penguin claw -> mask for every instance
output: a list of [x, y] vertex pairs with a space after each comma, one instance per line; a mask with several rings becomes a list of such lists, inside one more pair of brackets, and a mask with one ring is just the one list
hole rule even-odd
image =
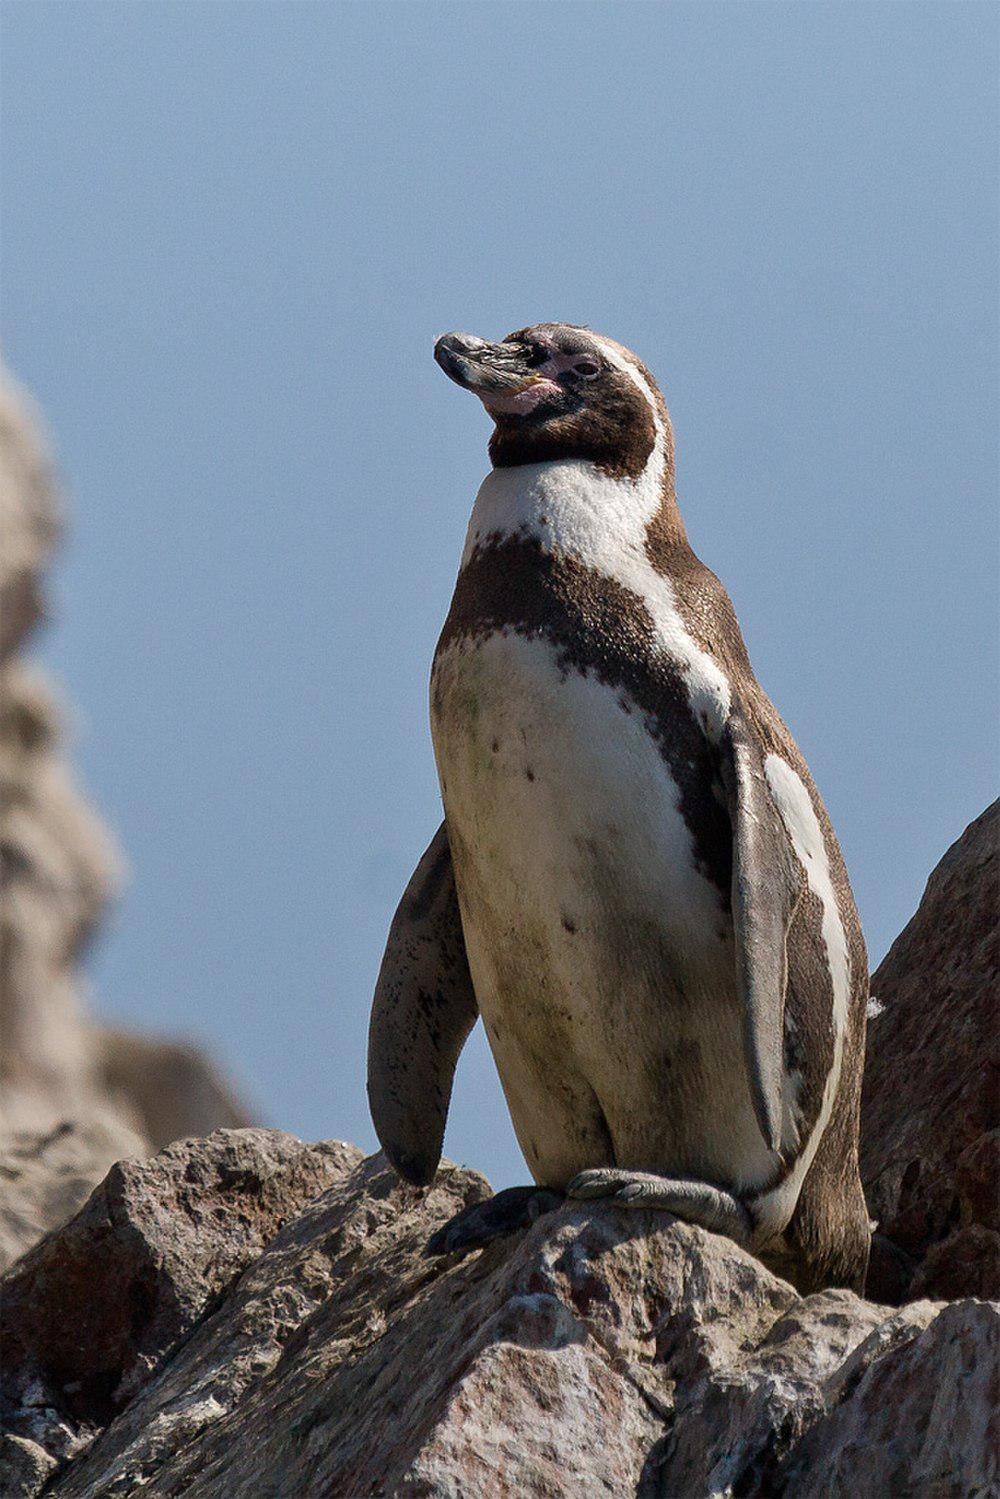
[[572, 1178], [566, 1189], [567, 1197], [579, 1200], [590, 1200], [614, 1195], [623, 1183], [632, 1179], [627, 1172], [606, 1168], [595, 1168], [582, 1171]]
[[695, 1179], [671, 1178], [650, 1173], [602, 1168], [581, 1172], [568, 1183], [567, 1197], [579, 1200], [605, 1199], [621, 1206], [664, 1210], [682, 1220], [725, 1235], [744, 1247], [752, 1239], [753, 1221], [745, 1205], [729, 1191]]
[[505, 1189], [482, 1202], [476, 1203], [463, 1210], [434, 1233], [426, 1244], [424, 1253], [429, 1257], [451, 1254], [466, 1254], [495, 1240], [531, 1226], [542, 1214], [555, 1210], [563, 1200], [562, 1194], [544, 1187], [526, 1186]]

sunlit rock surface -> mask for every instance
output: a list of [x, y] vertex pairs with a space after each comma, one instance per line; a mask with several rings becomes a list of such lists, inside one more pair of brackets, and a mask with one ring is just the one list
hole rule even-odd
[[277, 1131], [223, 1131], [114, 1170], [76, 1219], [35, 1247], [9, 1273], [3, 1288], [7, 1340], [2, 1361], [8, 1446], [0, 1465], [2, 1492], [67, 1496], [337, 1496], [407, 1494], [454, 1496], [704, 1495], [988, 1493], [995, 1479], [994, 1404], [999, 1309], [983, 1301], [921, 1302], [895, 1310], [838, 1290], [802, 1297], [734, 1243], [660, 1215], [577, 1203], [539, 1220], [529, 1232], [461, 1260], [426, 1258], [425, 1240], [447, 1217], [488, 1190], [482, 1177], [447, 1165], [428, 1191], [404, 1186], [384, 1161], [335, 1142], [308, 1147]]
[[121, 860], [102, 822], [77, 785], [66, 757], [66, 731], [56, 694], [36, 668], [22, 658], [33, 628], [45, 617], [44, 573], [61, 531], [62, 504], [37, 414], [12, 381], [0, 371], [0, 867], [0, 1182], [0, 1268], [76, 1209], [117, 1158], [149, 1153], [179, 1136], [249, 1123], [248, 1114], [205, 1058], [193, 1047], [100, 1027], [88, 1015], [80, 962], [121, 882]]
[[881, 1292], [899, 1297], [1000, 1297], [1000, 802], [995, 802], [956, 840], [931, 875], [918, 910], [873, 976], [871, 988], [880, 1012], [869, 1022], [861, 1130], [861, 1167], [869, 1209], [896, 1255], [898, 1284]]

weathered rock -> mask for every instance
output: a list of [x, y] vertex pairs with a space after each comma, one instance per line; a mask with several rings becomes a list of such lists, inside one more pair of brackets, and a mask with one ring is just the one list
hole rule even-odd
[[993, 1304], [969, 1300], [945, 1306], [924, 1330], [894, 1346], [869, 1365], [831, 1412], [812, 1426], [786, 1464], [781, 1492], [803, 1499], [837, 1499], [846, 1494], [862, 1496], [985, 1496], [997, 1494], [1000, 1427], [997, 1379], [1000, 1362], [1000, 1314]]
[[83, 1123], [66, 1121], [46, 1133], [15, 1132], [0, 1141], [0, 1272], [48, 1231], [66, 1221], [85, 1203], [93, 1188], [117, 1160], [147, 1154], [148, 1143], [111, 1112], [106, 1119], [92, 1117]]
[[61, 508], [46, 443], [30, 405], [0, 371], [0, 862], [3, 868], [0, 901], [0, 1168], [6, 1188], [0, 1218], [0, 1255], [9, 1260], [76, 1208], [116, 1157], [149, 1151], [178, 1137], [249, 1122], [248, 1116], [200, 1054], [184, 1045], [143, 1040], [95, 1026], [86, 1017], [79, 968], [81, 956], [118, 886], [121, 862], [107, 832], [75, 784], [65, 757], [65, 731], [54, 695], [40, 676], [17, 659], [18, 649], [44, 612], [43, 572], [59, 534]]
[[133, 1118], [154, 1151], [186, 1136], [204, 1136], [219, 1128], [248, 1128], [256, 1122], [202, 1050], [188, 1043], [143, 1036], [127, 1030], [95, 1027], [93, 1033], [95, 1065], [102, 1089], [122, 1116]]
[[659, 1462], [659, 1492], [665, 1495], [764, 1493], [775, 1483], [783, 1460], [797, 1439], [824, 1411], [823, 1382], [833, 1375], [856, 1345], [887, 1318], [887, 1309], [864, 1302], [849, 1292], [836, 1290], [794, 1300], [757, 1340], [731, 1339], [723, 1358], [715, 1357], [702, 1364], [701, 1336], [690, 1330], [681, 1348], [666, 1363], [676, 1382], [674, 1429]]
[[91, 1437], [140, 1386], [167, 1351], [185, 1337], [213, 1299], [222, 1297], [286, 1222], [310, 1200], [353, 1166], [361, 1153], [337, 1142], [307, 1147], [293, 1137], [273, 1130], [220, 1131], [199, 1142], [180, 1142], [154, 1159], [119, 1162], [76, 1217], [25, 1255], [3, 1279], [0, 1330], [0, 1384], [15, 1434], [36, 1440], [58, 1458], [69, 1456]]
[[5, 660], [45, 613], [40, 581], [42, 571], [57, 540], [61, 524], [61, 507], [46, 444], [41, 438], [38, 417], [24, 393], [0, 369], [0, 533], [4, 539], [0, 554], [0, 661]]
[[27, 1130], [46, 1134], [67, 1118], [82, 1120], [105, 1104], [97, 1084], [91, 1033], [83, 1011], [78, 965], [82, 952], [96, 928], [117, 881], [117, 859], [106, 833], [72, 782], [61, 753], [62, 726], [50, 692], [38, 676], [12, 661], [0, 674], [0, 854], [5, 868], [0, 903], [0, 1002], [4, 1042], [0, 1067], [0, 1119], [6, 1131]]
[[[871, 981], [879, 1012], [869, 1023], [861, 1129], [861, 1167], [870, 1211], [897, 1252], [892, 1271], [908, 1260], [912, 1285], [896, 1284], [895, 1295], [1000, 1296], [1000, 1195], [997, 1168], [1000, 1115], [1000, 1027], [997, 1022], [1000, 986], [1000, 804], [996, 802], [966, 830], [932, 873], [918, 911], [893, 945]], [[874, 1258], [869, 1294], [891, 1294]]]
[[0, 1493], [7, 1499], [31, 1499], [40, 1492], [47, 1480], [58, 1466], [58, 1460], [35, 1442], [25, 1438], [5, 1433], [0, 1436]]
[[52, 1131], [64, 1118], [81, 1118], [93, 1097], [89, 1047], [80, 1002], [75, 964], [117, 881], [117, 860], [106, 833], [74, 786], [62, 754], [63, 727], [51, 693], [39, 676], [16, 660], [15, 652], [44, 614], [42, 577], [61, 530], [61, 509], [48, 448], [31, 405], [0, 370], [0, 724], [0, 861], [5, 869], [0, 895], [0, 1012], [4, 1043], [0, 1057], [0, 1121], [6, 1130]]
[[[108, 1289], [98, 1280], [101, 1326], [73, 1342], [43, 1309], [46, 1295], [66, 1311], [60, 1239], [80, 1242], [78, 1225], [104, 1203], [102, 1254], [122, 1267], [120, 1300], [128, 1304], [137, 1226], [164, 1251], [163, 1280], [152, 1319], [154, 1354], [131, 1380], [127, 1404], [93, 1401], [86, 1412], [40, 1412], [44, 1373], [31, 1389], [24, 1355], [20, 1391], [36, 1412], [14, 1432], [62, 1466], [37, 1464], [48, 1494], [86, 1499], [133, 1495], [226, 1499], [414, 1494], [469, 1499], [637, 1494], [699, 1499], [706, 1495], [971, 1493], [993, 1482], [985, 1390], [999, 1312], [985, 1303], [919, 1303], [894, 1312], [839, 1290], [802, 1297], [731, 1242], [659, 1215], [594, 1205], [568, 1204], [521, 1235], [460, 1261], [426, 1258], [425, 1240], [448, 1217], [489, 1190], [482, 1177], [447, 1166], [426, 1192], [404, 1185], [379, 1157], [342, 1156], [326, 1188], [270, 1238], [260, 1230], [243, 1263], [221, 1263], [230, 1223], [240, 1238], [248, 1181], [214, 1197], [226, 1146], [253, 1139], [256, 1153], [296, 1162], [334, 1148], [290, 1145], [289, 1137], [254, 1131], [189, 1143], [129, 1172], [133, 1186], [125, 1215], [107, 1208], [123, 1191], [113, 1185], [21, 1265], [50, 1256], [51, 1276], [36, 1274], [22, 1317], [45, 1347], [94, 1367], [134, 1360], [144, 1334], [113, 1327]], [[964, 1488], [941, 1487], [949, 1462]]]
[[[421, 1382], [448, 1384], [448, 1369], [434, 1370], [435, 1354], [420, 1363], [421, 1350], [404, 1336], [412, 1299], [441, 1281], [442, 1265], [423, 1258], [423, 1245], [430, 1230], [455, 1211], [488, 1193], [488, 1184], [475, 1173], [443, 1171], [429, 1193], [403, 1185], [380, 1157], [362, 1164], [311, 1204], [275, 1238], [214, 1314], [206, 1318], [80, 1462], [73, 1464], [60, 1481], [60, 1492], [122, 1496], [164, 1481], [183, 1493], [189, 1482], [185, 1453], [224, 1421], [248, 1447], [241, 1455], [227, 1449], [231, 1436], [202, 1460], [218, 1462], [226, 1472], [221, 1483], [264, 1495], [276, 1481], [256, 1443], [269, 1440], [259, 1423], [273, 1420], [262, 1400], [269, 1389], [285, 1409], [279, 1421], [284, 1440], [294, 1447], [333, 1414], [342, 1424], [350, 1419], [345, 1397], [353, 1402], [354, 1421], [372, 1440], [386, 1401], [403, 1405], [416, 1396]], [[454, 1315], [454, 1294], [440, 1298], [432, 1324], [424, 1324], [424, 1341], [441, 1339]], [[372, 1369], [382, 1361], [382, 1339], [394, 1328], [397, 1362], [385, 1371], [380, 1393], [368, 1387]], [[327, 1374], [343, 1363], [341, 1388], [327, 1390]], [[291, 1472], [280, 1477], [287, 1493], [297, 1493]], [[360, 1359], [363, 1366], [352, 1380], [349, 1366]], [[314, 1416], [311, 1401], [322, 1402], [325, 1413]]]

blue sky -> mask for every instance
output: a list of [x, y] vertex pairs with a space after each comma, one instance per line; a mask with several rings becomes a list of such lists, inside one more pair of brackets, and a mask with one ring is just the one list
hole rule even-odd
[[[106, 1018], [203, 1040], [268, 1120], [308, 1137], [341, 1136], [372, 1146], [363, 1086], [369, 998], [392, 908], [440, 814], [426, 715], [426, 680], [474, 491], [485, 470], [486, 415], [431, 363], [432, 335], [456, 326], [494, 337], [535, 320], [582, 321], [634, 347], [660, 377], [678, 434], [679, 497], [694, 547], [732, 593], [757, 671], [808, 756], [843, 843], [874, 962], [910, 915], [936, 858], [993, 796], [996, 776], [997, 12], [990, 4], [556, 3], [8, 3], [3, 12], [3, 339], [7, 360], [46, 410], [73, 505], [71, 536], [52, 578], [55, 623], [37, 649], [78, 705], [77, 765], [130, 859], [130, 885], [91, 962], [96, 1007]], [[484, 1043], [477, 1033], [461, 1062], [446, 1150], [503, 1183], [526, 1179]]]

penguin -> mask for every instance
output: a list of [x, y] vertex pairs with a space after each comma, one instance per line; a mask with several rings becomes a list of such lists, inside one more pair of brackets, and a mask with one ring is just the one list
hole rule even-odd
[[868, 985], [867, 953], [845, 866], [830, 820], [800, 750], [755, 677], [728, 593], [690, 548], [675, 496], [673, 427], [650, 370], [625, 346], [577, 325], [543, 322], [493, 342], [459, 332], [438, 338], [434, 358], [449, 378], [478, 397], [493, 420], [489, 472], [475, 499], [450, 609], [435, 651], [430, 684], [431, 728], [445, 818], [411, 879], [394, 918], [377, 981], [370, 1023], [368, 1089], [375, 1129], [389, 1161], [409, 1183], [427, 1185], [438, 1168], [455, 1065], [470, 1030], [481, 1016], [531, 1182], [468, 1208], [431, 1239], [429, 1253], [463, 1253], [528, 1224], [566, 1198], [663, 1211], [734, 1239], [805, 1292], [829, 1285], [863, 1290], [871, 1234], [858, 1168], [859, 1109]]

